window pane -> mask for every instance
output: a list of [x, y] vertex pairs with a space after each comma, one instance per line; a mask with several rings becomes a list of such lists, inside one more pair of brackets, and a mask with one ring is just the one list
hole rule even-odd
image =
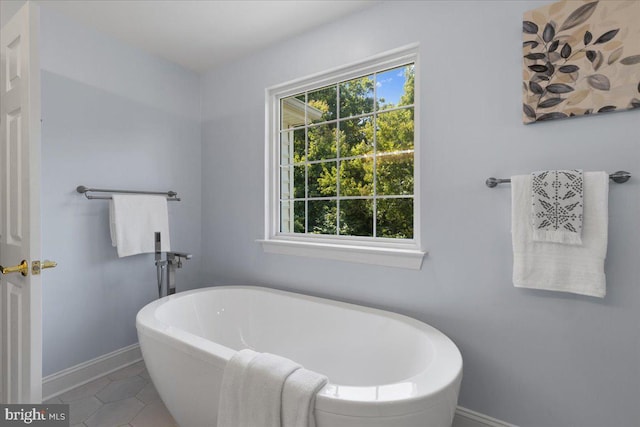
[[414, 69], [413, 65], [408, 65], [383, 72], [376, 75], [376, 92], [378, 109], [384, 109], [413, 104], [414, 96]]
[[336, 123], [328, 124], [315, 126], [308, 128], [308, 142], [309, 140], [308, 157], [309, 161], [329, 159], [337, 158]]
[[310, 164], [308, 167], [309, 193], [309, 197], [332, 197], [337, 195], [336, 186], [336, 162], [323, 162], [321, 163]]
[[281, 217], [280, 226], [280, 231], [284, 233], [305, 233], [305, 201], [282, 201], [280, 212]]
[[373, 125], [372, 116], [366, 116], [356, 119], [347, 120], [339, 122], [340, 154], [342, 158], [373, 153]]
[[333, 120], [337, 118], [336, 110], [337, 98], [337, 87], [334, 85], [311, 92], [308, 93], [308, 102], [307, 115], [309, 123], [315, 123]]
[[280, 198], [284, 200], [294, 198], [294, 167], [280, 167]]
[[293, 206], [293, 202], [287, 201], [281, 201], [280, 206], [280, 231], [286, 233], [293, 232], [293, 221], [294, 215]]
[[294, 198], [305, 198], [305, 165], [293, 166], [294, 180], [294, 187], [293, 192]]
[[365, 236], [373, 236], [373, 201], [370, 199], [350, 199], [350, 200], [340, 200], [340, 235]]
[[308, 232], [315, 234], [328, 234], [333, 235], [337, 234], [337, 207], [336, 209], [337, 202], [334, 200], [308, 200]]
[[399, 154], [378, 156], [376, 164], [376, 191], [378, 195], [412, 195], [414, 187], [414, 162], [413, 153], [408, 153], [404, 154]]
[[373, 112], [374, 98], [374, 91], [373, 93], [374, 83], [373, 76], [366, 76], [339, 84], [340, 92], [340, 117], [344, 118]]
[[281, 156], [280, 165], [286, 165], [302, 162], [305, 160], [305, 128], [292, 130], [282, 132], [280, 136], [281, 145], [280, 146], [280, 158]]
[[305, 123], [305, 97], [304, 93], [299, 95], [281, 99], [281, 129], [286, 129], [299, 126], [303, 126]]
[[340, 161], [340, 196], [371, 196], [373, 193], [373, 159], [370, 157]]
[[377, 115], [376, 124], [376, 141], [378, 153], [391, 153], [399, 151], [413, 150], [414, 146], [414, 131], [413, 108], [407, 108], [383, 113]]
[[305, 233], [305, 220], [306, 216], [305, 203], [304, 201], [294, 201], [294, 233]]
[[413, 198], [392, 198], [390, 199], [377, 199], [376, 231], [377, 237], [398, 238], [404, 238], [409, 239], [413, 238]]

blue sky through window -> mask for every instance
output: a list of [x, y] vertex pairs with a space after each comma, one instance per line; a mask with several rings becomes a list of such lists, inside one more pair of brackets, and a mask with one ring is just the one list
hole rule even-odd
[[399, 104], [400, 99], [404, 92], [405, 76], [405, 71], [406, 67], [400, 67], [376, 74], [376, 86], [377, 96], [381, 106], [390, 106], [391, 104], [395, 106]]

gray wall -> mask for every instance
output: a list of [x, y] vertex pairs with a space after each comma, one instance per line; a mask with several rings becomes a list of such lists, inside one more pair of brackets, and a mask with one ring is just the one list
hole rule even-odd
[[86, 199], [74, 190], [79, 185], [102, 188], [177, 190], [184, 201], [169, 203], [172, 248], [195, 253], [194, 260], [186, 261], [177, 276], [182, 290], [200, 285], [199, 271], [201, 248], [201, 172], [200, 79], [198, 75], [121, 43], [80, 25], [45, 7], [41, 7], [42, 149], [42, 256], [58, 261], [58, 268], [43, 273], [43, 374], [48, 375], [137, 342], [135, 314], [147, 303], [157, 298], [156, 276], [153, 254], [145, 254], [119, 259], [111, 244], [108, 223], [108, 201]]
[[[433, 1], [425, 2], [388, 2], [278, 45], [204, 76], [203, 129], [203, 277], [213, 284], [260, 284], [384, 308], [413, 316], [442, 330], [458, 344], [464, 357], [464, 375], [460, 405], [523, 426], [631, 427], [640, 420], [640, 230], [637, 223], [640, 212], [640, 111], [635, 111], [524, 126], [521, 122], [521, 22], [523, 12], [550, 2], [524, 1]], [[420, 271], [415, 271], [263, 253], [256, 240], [263, 237], [264, 183], [264, 88], [355, 61], [413, 42], [419, 42], [421, 59], [422, 239], [430, 253]], [[606, 264], [608, 291], [605, 299], [513, 288], [511, 281], [510, 187], [486, 188], [483, 181], [489, 176], [506, 177], [535, 170], [564, 168], [633, 172], [637, 176], [625, 185], [611, 184], [608, 258]]]

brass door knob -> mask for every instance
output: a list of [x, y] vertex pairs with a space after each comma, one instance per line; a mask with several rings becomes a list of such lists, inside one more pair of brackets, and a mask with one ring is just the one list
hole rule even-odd
[[6, 267], [0, 266], [0, 272], [3, 274], [17, 273], [21, 273], [24, 277], [28, 275], [28, 264], [26, 260], [23, 260], [20, 265], [10, 267]]

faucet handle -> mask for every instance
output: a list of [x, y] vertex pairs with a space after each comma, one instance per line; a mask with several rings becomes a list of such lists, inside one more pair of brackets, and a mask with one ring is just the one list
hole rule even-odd
[[188, 260], [192, 258], [193, 255], [189, 253], [183, 252], [168, 252], [167, 255], [179, 258], [183, 258]]
[[167, 259], [167, 263], [170, 265], [175, 265], [177, 269], [182, 268], [182, 262], [183, 258], [188, 260], [192, 258], [192, 254], [183, 252], [168, 252], [166, 253]]

